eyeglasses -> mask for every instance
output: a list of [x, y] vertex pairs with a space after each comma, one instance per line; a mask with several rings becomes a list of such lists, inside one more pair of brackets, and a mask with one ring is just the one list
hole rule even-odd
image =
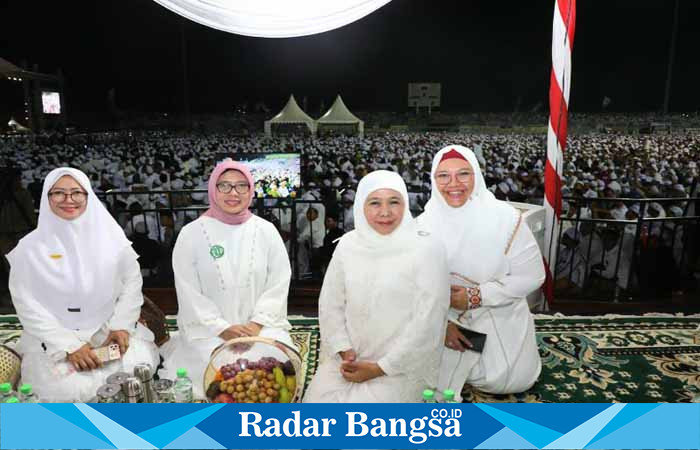
[[[435, 179], [438, 185], [445, 185], [449, 184], [452, 179], [452, 174], [445, 172], [440, 172], [435, 175]], [[455, 174], [456, 178], [459, 183], [468, 183], [474, 175], [471, 171], [464, 170], [458, 172]]]
[[250, 188], [249, 184], [245, 183], [238, 183], [234, 184], [227, 182], [216, 183], [216, 187], [219, 192], [225, 194], [230, 194], [234, 188], [236, 192], [241, 195], [249, 193]]
[[87, 192], [81, 191], [73, 191], [69, 192], [61, 191], [48, 192], [48, 196], [54, 201], [58, 203], [64, 202], [68, 197], [72, 201], [76, 203], [84, 203], [87, 198]]

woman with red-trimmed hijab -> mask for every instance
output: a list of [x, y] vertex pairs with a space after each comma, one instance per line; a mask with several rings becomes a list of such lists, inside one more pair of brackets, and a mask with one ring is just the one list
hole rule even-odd
[[[441, 239], [447, 255], [447, 262], [451, 278], [451, 305], [440, 372], [439, 390], [452, 389], [459, 397], [465, 383], [481, 391], [499, 394], [523, 392], [535, 383], [542, 368], [535, 337], [534, 321], [529, 309], [526, 296], [542, 285], [545, 275], [541, 253], [534, 237], [519, 211], [504, 201], [497, 200], [487, 188], [477, 159], [472, 151], [462, 146], [451, 145], [439, 151], [434, 158], [431, 173], [432, 193], [423, 214], [418, 217], [419, 228], [430, 232]], [[460, 333], [458, 326], [487, 335], [482, 354], [471, 349], [472, 343]]]
[[291, 275], [289, 258], [281, 237], [272, 223], [252, 214], [249, 210], [254, 194], [254, 183], [251, 173], [245, 165], [229, 160], [217, 164], [211, 175], [208, 185], [210, 208], [198, 219], [183, 227], [177, 239], [173, 253], [173, 266], [179, 309], [177, 318], [179, 334], [162, 352], [165, 359], [164, 375], [172, 377], [178, 368], [186, 368], [193, 381], [195, 398], [203, 398], [203, 376], [212, 351], [222, 343], [233, 338], [261, 335], [292, 345], [288, 331], [292, 328], [287, 320], [287, 298]]

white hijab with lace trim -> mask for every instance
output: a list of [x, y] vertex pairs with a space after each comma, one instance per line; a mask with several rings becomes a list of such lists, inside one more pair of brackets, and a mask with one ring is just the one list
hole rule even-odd
[[[431, 172], [431, 197], [425, 207], [425, 211], [418, 219], [419, 227], [434, 234], [443, 244], [447, 253], [448, 267], [450, 271], [475, 282], [481, 284], [494, 279], [508, 271], [507, 260], [504, 256], [509, 241], [519, 218], [517, 210], [505, 202], [497, 200], [487, 188], [477, 159], [473, 152], [464, 146], [450, 145], [440, 150], [434, 157]], [[465, 204], [457, 208], [448, 205], [434, 181], [438, 166], [444, 154], [454, 149], [469, 162], [474, 172], [474, 188], [471, 195]]]
[[[353, 206], [353, 214], [355, 222], [355, 229], [343, 236], [343, 240], [348, 240], [351, 244], [361, 247], [366, 251], [379, 252], [406, 248], [415, 242], [416, 232], [416, 226], [410, 213], [408, 193], [404, 181], [397, 173], [385, 170], [376, 170], [363, 177], [358, 186]], [[368, 222], [364, 213], [364, 204], [371, 193], [381, 189], [391, 189], [398, 192], [403, 199], [405, 207], [403, 216], [400, 224], [390, 235], [382, 235], [373, 229]]]

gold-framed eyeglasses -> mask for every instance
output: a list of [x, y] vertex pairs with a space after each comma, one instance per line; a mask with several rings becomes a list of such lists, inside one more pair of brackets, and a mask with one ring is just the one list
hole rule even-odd
[[230, 194], [234, 188], [236, 192], [241, 195], [249, 193], [250, 187], [248, 183], [237, 183], [221, 182], [216, 184], [217, 191], [224, 194]]
[[57, 190], [48, 193], [49, 198], [58, 203], [64, 202], [65, 200], [69, 198], [75, 203], [83, 204], [87, 199], [87, 192], [78, 190], [74, 191], [68, 192]]
[[[458, 183], [467, 183], [470, 181], [474, 174], [472, 171], [466, 170], [461, 170], [454, 174]], [[446, 172], [440, 172], [435, 175], [435, 179], [438, 185], [446, 185], [450, 183], [453, 177], [453, 174]]]

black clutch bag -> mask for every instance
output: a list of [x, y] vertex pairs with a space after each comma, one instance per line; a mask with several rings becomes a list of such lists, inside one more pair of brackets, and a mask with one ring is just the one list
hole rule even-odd
[[487, 335], [486, 334], [467, 329], [457, 324], [455, 324], [457, 328], [463, 336], [471, 342], [472, 346], [469, 350], [475, 351], [481, 353], [484, 347]]

